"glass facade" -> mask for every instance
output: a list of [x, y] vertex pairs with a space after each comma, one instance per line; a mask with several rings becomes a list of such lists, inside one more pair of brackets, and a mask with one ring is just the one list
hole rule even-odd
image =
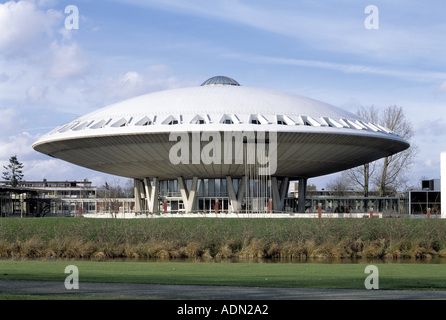
[[[196, 198], [193, 209], [194, 212], [215, 212], [216, 208], [221, 212], [231, 212], [232, 210], [226, 179], [198, 179]], [[264, 179], [249, 179], [249, 182], [244, 185], [244, 196], [241, 204], [242, 212], [270, 212], [269, 204], [271, 197], [271, 180], [266, 178]], [[159, 181], [159, 212], [177, 212], [185, 211], [184, 205], [178, 181], [174, 180], [167, 180]], [[238, 193], [241, 182], [241, 178], [232, 178], [235, 195]], [[192, 179], [185, 179], [185, 183], [188, 190], [191, 190], [192, 184]]]

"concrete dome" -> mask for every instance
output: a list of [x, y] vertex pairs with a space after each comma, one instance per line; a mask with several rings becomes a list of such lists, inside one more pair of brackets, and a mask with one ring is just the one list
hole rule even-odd
[[140, 179], [153, 176], [170, 179], [179, 176], [196, 176], [213, 178], [243, 175], [243, 165], [206, 165], [202, 164], [174, 165], [169, 162], [169, 149], [176, 143], [169, 140], [169, 133], [174, 132], [237, 131], [260, 130], [277, 132], [277, 176], [298, 177], [313, 177], [348, 169], [407, 149], [409, 144], [386, 128], [369, 122], [351, 113], [334, 106], [302, 96], [265, 89], [240, 86], [235, 80], [227, 77], [214, 77], [204, 82], [202, 86], [155, 92], [120, 102], [98, 110], [58, 127], [44, 136], [33, 145], [34, 150], [88, 168], [116, 175]]

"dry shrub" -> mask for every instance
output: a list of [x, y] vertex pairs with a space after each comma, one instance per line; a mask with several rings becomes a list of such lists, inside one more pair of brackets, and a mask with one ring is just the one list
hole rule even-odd
[[358, 239], [343, 239], [338, 242], [336, 246], [336, 251], [339, 258], [351, 258], [353, 259], [363, 257], [364, 243], [360, 238]]
[[196, 242], [189, 242], [184, 249], [184, 251], [186, 255], [186, 257], [191, 258], [198, 258], [202, 256], [204, 252], [203, 248], [201, 247], [200, 243]]
[[224, 259], [233, 258], [235, 255], [232, 248], [230, 244], [226, 243], [225, 244], [221, 246], [215, 256], [216, 259]]
[[303, 245], [303, 256], [306, 258], [310, 258], [316, 256], [318, 253], [318, 247], [314, 240], [306, 240]]
[[252, 241], [245, 241], [244, 245], [240, 251], [239, 255], [241, 256], [239, 257], [252, 258], [263, 258], [265, 257], [267, 244], [265, 240], [260, 239], [256, 238], [254, 238], [250, 240]]
[[93, 253], [97, 251], [97, 247], [94, 243], [90, 241], [86, 241], [80, 237], [75, 237], [73, 238], [58, 238], [50, 240], [47, 245], [47, 256], [50, 256], [58, 258], [89, 258]]
[[278, 243], [274, 242], [265, 248], [266, 252], [265, 253], [267, 258], [280, 258], [281, 256], [281, 247]]
[[222, 243], [219, 247], [218, 245], [217, 251], [215, 254], [215, 258], [220, 259], [224, 259], [233, 258], [237, 256], [240, 252], [243, 246], [243, 242], [239, 239], [233, 238], [223, 241]]
[[283, 243], [281, 247], [281, 257], [284, 258], [295, 259], [299, 259], [303, 258], [303, 252], [304, 252], [302, 244], [296, 241], [288, 241], [284, 243]]
[[160, 250], [159, 250], [157, 255], [156, 257], [164, 259], [170, 259], [172, 256], [170, 252], [166, 250], [162, 249]]
[[402, 252], [398, 249], [396, 249], [392, 251], [391, 250], [387, 250], [386, 254], [384, 256], [385, 259], [399, 259], [403, 257], [403, 256]]
[[182, 253], [180, 249], [181, 247], [177, 242], [168, 240], [157, 241], [155, 240], [151, 240], [147, 242], [144, 245], [146, 249], [146, 254], [140, 255], [149, 258], [155, 258], [168, 259], [172, 258], [181, 257]]
[[443, 258], [446, 257], [446, 249], [440, 249], [438, 252], [438, 256]]
[[107, 259], [107, 258], [104, 252], [100, 251], [96, 252], [94, 252], [91, 256], [92, 259], [98, 261], [103, 261]]
[[308, 240], [302, 241], [290, 241], [284, 242], [281, 246], [280, 254], [281, 258], [294, 259], [307, 259], [313, 256], [316, 252], [316, 248], [315, 244], [313, 240]]
[[385, 257], [388, 245], [386, 239], [381, 239], [373, 241], [368, 241], [364, 243], [363, 252], [363, 258], [381, 258]]
[[41, 257], [46, 255], [47, 248], [46, 243], [44, 243], [38, 236], [34, 236], [29, 239], [22, 241], [17, 241], [12, 248], [12, 257], [29, 258], [36, 258]]
[[8, 242], [1, 239], [0, 240], [0, 258], [9, 258], [11, 253], [11, 246]]

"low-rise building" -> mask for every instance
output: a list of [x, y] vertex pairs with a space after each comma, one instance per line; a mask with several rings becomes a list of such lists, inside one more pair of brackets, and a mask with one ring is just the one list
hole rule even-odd
[[30, 216], [34, 217], [47, 216], [77, 216], [88, 213], [95, 213], [108, 212], [115, 213], [134, 212], [134, 198], [97, 197], [97, 187], [93, 186], [91, 181], [86, 180], [78, 181], [49, 181], [45, 179], [41, 181], [20, 181], [17, 187], [9, 187], [7, 181], [0, 181], [4, 185], [0, 187], [0, 213], [2, 217], [19, 216]]

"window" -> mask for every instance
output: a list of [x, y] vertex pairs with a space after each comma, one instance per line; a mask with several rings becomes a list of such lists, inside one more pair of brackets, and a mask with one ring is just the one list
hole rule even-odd
[[121, 118], [121, 119], [112, 124], [111, 127], [122, 127], [126, 126], [127, 122], [128, 121], [124, 118]]
[[192, 124], [205, 124], [206, 122], [206, 118], [208, 118], [208, 121], [209, 119], [210, 121], [209, 116], [202, 114], [204, 115], [197, 115], [189, 122]]
[[101, 128], [105, 126], [106, 122], [105, 120], [102, 120], [97, 123], [91, 126], [90, 128], [93, 129]]
[[232, 114], [224, 114], [221, 118], [219, 122], [225, 124], [232, 124], [236, 123], [233, 121], [237, 121], [237, 123], [240, 123], [240, 121], [236, 115]]
[[137, 122], [136, 121], [135, 126], [147, 126], [152, 124], [152, 121], [146, 116], [144, 117]]
[[292, 125], [296, 123], [289, 117], [284, 115], [276, 115], [277, 124], [280, 125]]
[[162, 123], [162, 124], [173, 125], [178, 124], [180, 123], [179, 118], [180, 120], [180, 117], [174, 116], [170, 116], [166, 118]]

